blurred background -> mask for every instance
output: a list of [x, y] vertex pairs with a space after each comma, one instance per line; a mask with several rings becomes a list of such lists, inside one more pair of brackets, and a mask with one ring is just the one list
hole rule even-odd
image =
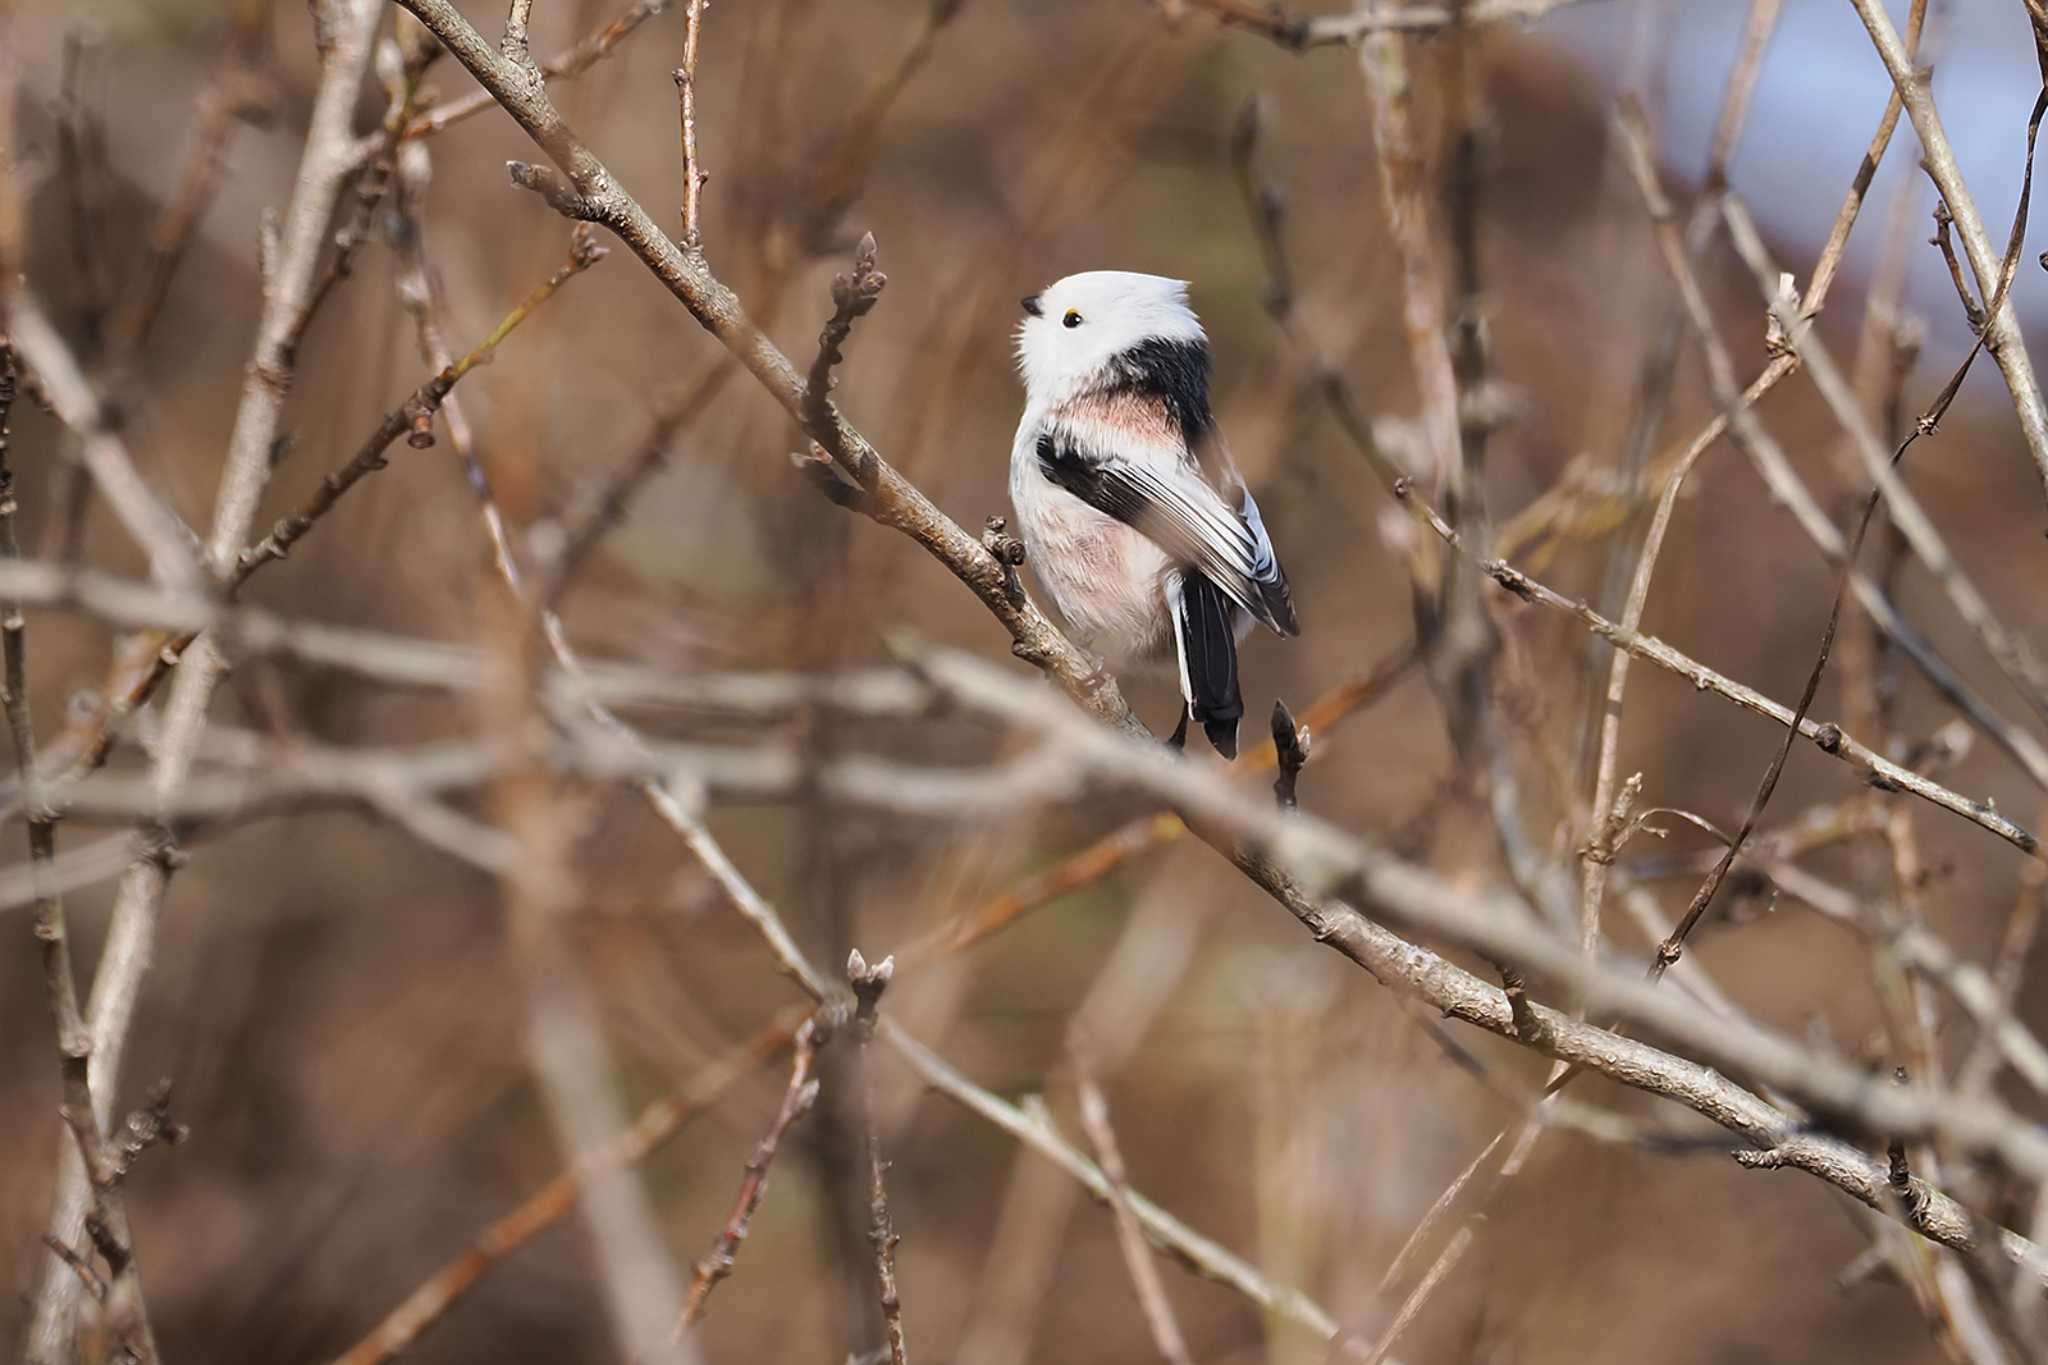
[[[1250, 713], [1311, 700], [1404, 649], [1415, 633], [1401, 520], [1317, 395], [1311, 358], [1267, 314], [1268, 267], [1231, 163], [1230, 134], [1255, 96], [1264, 114], [1256, 174], [1283, 184], [1298, 325], [1396, 435], [1419, 412], [1358, 59], [1343, 45], [1293, 53], [1195, 7], [1177, 25], [1138, 0], [972, 0], [934, 12], [917, 1], [722, 0], [706, 12], [700, 76], [706, 255], [775, 341], [804, 365], [854, 239], [872, 230], [890, 285], [849, 346], [837, 401], [883, 453], [965, 527], [1006, 511], [1016, 298], [1076, 269], [1121, 268], [1185, 277], [1216, 347], [1218, 415], [1293, 578], [1303, 638], [1253, 637], [1243, 665]], [[334, 1357], [562, 1163], [522, 1047], [524, 1004], [498, 883], [359, 811], [324, 809], [207, 834], [173, 884], [118, 1107], [166, 1077], [191, 1141], [146, 1158], [127, 1187], [157, 1336], [169, 1361], [315, 1361]], [[1067, 1031], [1090, 1028], [1134, 1186], [1370, 1338], [1419, 1273], [1380, 1283], [1416, 1221], [1542, 1083], [1543, 1058], [1461, 1031], [1484, 1076], [1455, 1065], [1389, 994], [1327, 952], [1202, 845], [1154, 849], [972, 948], [899, 973], [885, 1008], [978, 1083], [1011, 1099], [1038, 1094], [1078, 1143]], [[273, 83], [267, 126], [235, 128], [187, 256], [121, 393], [128, 442], [175, 511], [206, 525], [258, 309], [257, 223], [289, 195], [317, 71], [305, 7], [248, 0], [25, 0], [18, 21], [30, 277], [75, 346], [92, 353], [195, 149], [197, 102], [240, 42]], [[1669, 330], [1671, 287], [1610, 125], [1617, 93], [1642, 92], [1680, 205], [1696, 189], [1747, 7], [1704, 0], [1595, 0], [1478, 35], [1488, 138], [1479, 222], [1486, 314], [1510, 417], [1493, 436], [1485, 490], [1497, 520], [1622, 466], [1645, 363]], [[1679, 1156], [1562, 1133], [1547, 1136], [1395, 1351], [1406, 1361], [1590, 1362], [1944, 1358], [1911, 1294], [1887, 1272], [1843, 1278], [1873, 1242], [1868, 1213], [1809, 1177], [1741, 1171], [1718, 1142]], [[819, 499], [791, 472], [789, 420], [743, 375], [702, 403], [562, 605], [583, 651], [669, 671], [880, 663], [896, 629], [1008, 659], [990, 616], [917, 546]], [[909, 1334], [917, 1360], [1110, 1362], [1154, 1357], [1106, 1212], [1015, 1143], [883, 1057], [877, 1059]], [[629, 790], [579, 787], [573, 950], [598, 996], [628, 1105], [674, 1090], [800, 997], [694, 860]], [[635, 260], [621, 252], [571, 283], [458, 392], [515, 527], [570, 521], [643, 441], [662, 398], [724, 354]], [[813, 801], [716, 808], [711, 826], [818, 962], [889, 952], [987, 904], [1148, 808], [1110, 793], [982, 821], [918, 822]], [[877, 1343], [846, 1074], [829, 1051], [820, 1109], [797, 1128], [701, 1338], [711, 1359], [838, 1362]], [[461, 462], [448, 442], [404, 448], [247, 596], [313, 618], [472, 643], [486, 638], [491, 552]], [[1680, 505], [1644, 626], [1704, 662], [1789, 703], [1811, 668], [1833, 576], [1734, 448], [1706, 456]], [[1730, 178], [1802, 285], [1886, 98], [1886, 75], [1846, 3], [1788, 0]], [[1492, 841], [1457, 794], [1442, 709], [1417, 669], [1316, 740], [1305, 805], [1464, 882], [1499, 881]], [[422, 221], [452, 349], [466, 350], [565, 255], [569, 226], [503, 175], [532, 145], [496, 108], [433, 135]], [[267, 525], [426, 377], [383, 210], [304, 343]], [[1995, 369], [1986, 361], [1909, 476], [2008, 624], [2040, 639], [2043, 503]], [[1696, 938], [1696, 958], [1733, 998], [1771, 1024], [1860, 1053], [1882, 1032], [1867, 946], [1784, 890], [1737, 896]], [[43, 1268], [60, 1087], [28, 912], [0, 911], [0, 1338], [13, 1348]], [[582, 1225], [569, 1218], [494, 1268], [409, 1354], [427, 1363], [617, 1359]], [[1567, 795], [1590, 792], [1588, 725], [1608, 660], [1568, 618], [1503, 608], [1532, 842], [1575, 867]], [[2010, 222], [2035, 71], [2020, 6], [1934, 5], [1935, 89], [1994, 237]], [[1929, 235], [1932, 198], [1903, 123], [1820, 325], [1839, 356], [1854, 354], [1888, 238], [1926, 345], [1902, 392], [1917, 412], [1961, 359], [1970, 336]], [[1780, 732], [1642, 665], [1629, 692], [1620, 771], [1643, 773], [1643, 800], [1737, 824]], [[396, 746], [475, 732], [472, 707], [279, 661], [249, 661], [223, 689], [215, 720], [289, 743]], [[677, 3], [555, 94], [573, 125], [662, 223], [675, 223]], [[710, 1247], [787, 1076], [771, 1062], [643, 1164], [668, 1245], [685, 1265]], [[969, 766], [1022, 744], [959, 716], [886, 723], [812, 714], [767, 730], [679, 708], [632, 713], [650, 731]], [[1991, 962], [2022, 871], [2012, 848], [1917, 807], [1929, 920], [1962, 953]], [[1169, 1262], [1162, 1270], [1197, 1360], [1310, 1362], [1323, 1345]], [[1828, 509], [1843, 514], [1862, 489], [1810, 384], [1795, 377], [1759, 410]], [[34, 703], [51, 723], [102, 677], [121, 640], [91, 620], [34, 613]], [[65, 434], [28, 401], [14, 411], [28, 544], [62, 544]], [[1519, 558], [1557, 588], [1615, 610], [1612, 534], [1544, 535]], [[1765, 827], [1892, 802], [1800, 745]], [[1700, 264], [1745, 380], [1767, 361], [1754, 283], [1718, 235]], [[1899, 603], [2003, 710], [2019, 710], [1924, 574], [1905, 569]], [[1941, 777], [2032, 825], [2039, 795], [1982, 740]], [[1427, 176], [1445, 171], [1444, 37], [1412, 40]], [[1885, 849], [1867, 837], [1819, 849], [1800, 865], [1862, 895], [1892, 894]], [[1682, 446], [1714, 411], [1691, 337], [1651, 452]], [[613, 18], [619, 0], [553, 0], [535, 7], [534, 48], [553, 53]], [[1952, 718], [1916, 675], [1903, 675], [1888, 732], [1903, 750]], [[139, 576], [147, 566], [99, 508], [82, 533], [91, 562]], [[1589, 1079], [1580, 1100], [1693, 1132], [1693, 1116]], [[1689, 867], [1712, 841], [1678, 823], [1631, 853]], [[113, 888], [72, 897], [82, 965], [94, 960]], [[1639, 888], [1673, 918], [1697, 883], [1644, 864]], [[1124, 680], [1156, 728], [1176, 705], [1166, 678]], [[2024, 323], [2047, 309], [2032, 244], [2013, 293]], [[475, 88], [446, 58], [426, 78], [444, 102]], [[1615, 946], [1643, 951], [1635, 920], [1612, 910]], [[386, 106], [372, 81], [356, 126], [372, 129]], [[1832, 678], [1813, 714], [1844, 713]]]

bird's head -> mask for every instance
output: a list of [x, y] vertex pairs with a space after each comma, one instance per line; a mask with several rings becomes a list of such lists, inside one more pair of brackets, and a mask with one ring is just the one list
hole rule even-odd
[[1188, 303], [1186, 281], [1123, 271], [1092, 271], [1068, 276], [1021, 301], [1025, 313], [1016, 335], [1018, 365], [1031, 402], [1057, 402], [1109, 381], [1115, 374], [1111, 361], [1149, 340], [1207, 344], [1201, 324]]

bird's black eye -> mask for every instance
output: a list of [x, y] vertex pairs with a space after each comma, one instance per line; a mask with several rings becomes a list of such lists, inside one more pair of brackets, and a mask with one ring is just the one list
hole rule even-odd
[[1071, 329], [1078, 327], [1084, 321], [1080, 312], [1074, 309], [1070, 309], [1065, 312], [1062, 320], [1065, 327]]
[[1033, 294], [1024, 297], [1019, 301], [1024, 312], [1030, 316], [1035, 318], [1042, 315], [1042, 308], [1039, 294]]

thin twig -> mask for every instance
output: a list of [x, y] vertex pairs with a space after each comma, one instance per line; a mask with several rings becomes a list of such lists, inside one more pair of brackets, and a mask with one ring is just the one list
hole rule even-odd
[[[1582, 850], [1580, 940], [1590, 954], [1599, 942], [1605, 886], [1614, 851], [1607, 837], [1616, 794], [1622, 721], [1631, 657], [1624, 651], [1613, 651], [1599, 713], [1599, 739], [1591, 811], [1591, 833]], [[1705, 188], [1684, 236], [1687, 253], [1697, 256], [1718, 216], [1718, 205], [1760, 76], [1763, 55], [1782, 8], [1781, 0], [1752, 0], [1741, 52], [1728, 80], [1710, 154]], [[1635, 424], [1623, 462], [1634, 478], [1658, 427], [1675, 378], [1677, 349], [1685, 318], [1682, 302], [1674, 297], [1658, 330], [1659, 346], [1646, 366]], [[1706, 447], [1692, 447], [1666, 475], [1629, 584], [1620, 619], [1624, 629], [1639, 630], [1655, 569], [1680, 489]]]
[[499, 1262], [518, 1251], [574, 1209], [583, 1192], [584, 1182], [595, 1169], [639, 1162], [671, 1141], [686, 1125], [787, 1048], [810, 1011], [808, 1007], [782, 1011], [747, 1040], [699, 1072], [688, 1085], [647, 1105], [629, 1126], [599, 1152], [552, 1177], [510, 1211], [479, 1231], [462, 1253], [445, 1263], [353, 1346], [336, 1357], [332, 1365], [383, 1365], [409, 1349]]
[[1176, 1319], [1144, 1239], [1144, 1233], [1131, 1203], [1124, 1163], [1110, 1119], [1108, 1103], [1080, 1048], [1072, 1051], [1082, 1124], [1107, 1184], [1123, 1260], [1133, 1280], [1143, 1315], [1160, 1355], [1173, 1365], [1193, 1365], [1185, 1337]]
[[77, 357], [58, 335], [32, 293], [23, 287], [9, 300], [9, 324], [19, 359], [32, 369], [55, 405], [59, 417], [79, 438], [79, 458], [127, 531], [147, 553], [153, 575], [168, 586], [190, 589], [202, 580], [193, 536], [142, 477], [135, 461], [118, 432], [118, 421], [104, 398], [94, 389]]
[[1461, 23], [1533, 23], [1555, 10], [1585, 0], [1471, 0], [1470, 4], [1392, 3], [1388, 0], [1361, 0], [1347, 13], [1303, 17], [1293, 15], [1280, 5], [1260, 0], [1191, 0], [1228, 23], [1262, 34], [1283, 48], [1296, 51], [1322, 46], [1356, 43], [1372, 34], [1386, 32], [1426, 33]]
[[695, 96], [702, 16], [707, 0], [686, 0], [685, 25], [681, 65], [673, 72], [678, 94], [681, 149], [681, 244], [684, 250], [695, 253], [703, 250], [699, 217], [701, 188], [709, 176], [701, 170], [698, 151]]
[[[1797, 731], [1823, 752], [1861, 771], [1864, 780], [1882, 789], [1907, 791], [1978, 826], [2034, 857], [2043, 856], [2038, 836], [1999, 813], [1991, 803], [1965, 797], [1938, 782], [1889, 759], [1831, 722], [1817, 723], [1809, 718], [1795, 718], [1794, 711], [1696, 660], [1654, 636], [1625, 630], [1581, 601], [1566, 596], [1505, 561], [1484, 561], [1480, 567], [1503, 588], [1525, 601], [1575, 616], [1591, 632], [1692, 684], [1697, 690], [1714, 693], [1750, 712]], [[1429, 528], [1455, 546], [1456, 533], [1430, 510], [1422, 513]]]
[[[351, 459], [331, 473], [262, 539], [241, 549], [223, 575], [223, 588], [231, 596], [267, 565], [280, 560], [364, 478], [386, 466], [389, 447], [403, 434], [414, 447], [432, 446], [432, 418], [461, 378], [491, 359], [508, 336], [569, 279], [602, 257], [603, 251], [581, 237], [572, 243], [570, 259], [515, 307], [468, 353], [430, 378], [403, 401], [385, 413]], [[146, 665], [119, 690], [83, 734], [80, 753], [58, 780], [67, 782], [98, 768], [109, 754], [119, 723], [147, 702], [195, 647], [209, 649], [201, 626], [157, 635]], [[286, 637], [294, 634], [311, 644], [304, 629], [246, 612], [224, 617], [217, 607], [201, 609], [207, 621], [225, 620], [255, 626], [255, 636], [292, 649]], [[83, 573], [58, 575], [39, 590], [61, 603], [76, 599], [89, 604], [100, 577]], [[107, 612], [155, 611], [161, 620], [190, 615], [190, 610], [172, 601], [151, 609], [132, 599], [126, 608], [116, 605], [125, 592], [109, 582], [97, 590]]]
[[388, 448], [403, 434], [412, 448], [427, 448], [433, 444], [432, 419], [449, 393], [464, 376], [491, 359], [498, 347], [566, 282], [603, 258], [605, 253], [587, 233], [577, 233], [568, 260], [525, 297], [468, 353], [420, 386], [411, 396], [388, 412], [347, 463], [326, 477], [292, 514], [280, 520], [263, 539], [240, 550], [224, 580], [230, 593], [238, 589], [266, 563], [287, 557], [291, 548], [363, 477], [385, 467]]
[[751, 1219], [765, 1192], [768, 1172], [788, 1131], [815, 1106], [821, 1083], [813, 1075], [818, 1048], [829, 1039], [829, 1025], [824, 1014], [818, 1012], [807, 1019], [795, 1034], [789, 1083], [779, 1110], [768, 1130], [746, 1162], [740, 1188], [727, 1219], [708, 1254], [697, 1262], [684, 1312], [676, 1328], [678, 1334], [702, 1319], [708, 1298], [718, 1283], [732, 1273], [739, 1246], [748, 1234]]
[[[1704, 915], [1769, 802], [1817, 692], [1830, 655], [1848, 585], [1875, 503], [1873, 494], [1838, 566], [1837, 588], [1814, 662], [1784, 735], [1775, 750], [1742, 821], [1722, 857], [1704, 879], [1670, 935], [1661, 942], [1650, 968], [1652, 979], [1660, 978], [1682, 953], [1685, 942]], [[1628, 144], [1629, 164], [1642, 191], [1661, 250], [1708, 350], [1718, 400], [1736, 413], [1742, 397], [1734, 390], [1732, 365], [1705, 321], [1706, 305], [1668, 202], [1656, 180], [1647, 126], [1638, 107], [1625, 100], [1620, 125]], [[1743, 444], [1761, 444], [1760, 431], [1749, 411], [1741, 408], [1730, 422]], [[1669, 498], [1660, 503], [1660, 514], [1668, 524]], [[1676, 494], [1676, 477], [1666, 493]]]
[[274, 81], [250, 65], [246, 29], [199, 99], [194, 144], [178, 186], [151, 228], [140, 281], [130, 289], [115, 315], [108, 344], [108, 368], [118, 375], [146, 340], [208, 204], [214, 196], [227, 165], [227, 151], [236, 130], [244, 124], [258, 129], [270, 121], [279, 95]]
[[[1343, 1330], [1331, 1312], [1297, 1289], [1276, 1283], [1222, 1246], [1196, 1232], [1138, 1192], [1129, 1191], [1129, 1204], [1151, 1241], [1196, 1274], [1229, 1287], [1259, 1306], [1357, 1358], [1365, 1349]], [[977, 1114], [1066, 1171], [1098, 1201], [1107, 1204], [1110, 1198], [1108, 1179], [1097, 1166], [1046, 1123], [974, 1083], [889, 1020], [883, 1020], [880, 1032], [924, 1083]]]
[[[1350, 894], [1398, 924], [1437, 933], [1495, 960], [1519, 961], [1588, 994], [1589, 1005], [1605, 1008], [1681, 1042], [1703, 1062], [1751, 1076], [1818, 1110], [1877, 1131], [1911, 1138], [1938, 1131], [1970, 1150], [1995, 1151], [2022, 1169], [2048, 1169], [2048, 1140], [2023, 1123], [2009, 1123], [2002, 1105], [1973, 1109], [1953, 1095], [1916, 1085], [1901, 1092], [1872, 1093], [1862, 1068], [1741, 1019], [1702, 1020], [1687, 1002], [1612, 967], [1588, 963], [1577, 949], [1553, 939], [1514, 899], [1495, 893], [1459, 893], [1435, 875], [1360, 841], [1305, 813], [1280, 811], [1246, 795], [1218, 776], [1093, 723], [1064, 701], [963, 653], [929, 648], [919, 653], [918, 664], [938, 687], [971, 710], [1036, 729], [1093, 772], [1171, 801], [1203, 836], [1230, 849], [1235, 863], [1278, 898], [1323, 942], [1378, 973], [1389, 970], [1415, 988], [1430, 979], [1425, 998], [1471, 978], [1396, 937], [1406, 964], [1392, 967], [1384, 931], [1337, 896]], [[1582, 1026], [1558, 1037], [1562, 1014], [1532, 1004], [1541, 1019], [1540, 1046], [1561, 1060], [1574, 1060], [1590, 1038]], [[1500, 990], [1487, 986], [1482, 1010], [1477, 997], [1455, 1003], [1452, 1012], [1512, 1037], [1513, 1024]], [[1635, 1046], [1607, 1030], [1594, 1030], [1608, 1047]], [[1625, 1080], [1608, 1053], [1599, 1069]]]
[[[2001, 277], [2001, 257], [1965, 183], [1925, 79], [1879, 0], [1850, 0], [1867, 29], [1922, 144], [1925, 170], [1936, 184], [1958, 228], [1981, 293], [1998, 306], [1986, 309], [1990, 319], [1981, 339], [2003, 372], [2027, 446], [2044, 486], [2048, 490], [2048, 407], [2034, 372], [2014, 310], [1997, 284]], [[2032, 122], [2039, 123], [2038, 108]]]
[[539, 596], [545, 607], [556, 607], [600, 543], [621, 526], [634, 499], [667, 464], [674, 439], [703, 413], [738, 367], [725, 358], [686, 381], [667, 387], [652, 400], [648, 428], [634, 454], [614, 467], [582, 518], [567, 530], [550, 580]]
[[[648, 20], [666, 11], [675, 0], [636, 0], [615, 17], [572, 46], [539, 64], [543, 77], [550, 81], [572, 78], [590, 69]], [[406, 125], [403, 135], [407, 141], [430, 136], [496, 105], [496, 101], [487, 90], [478, 90], [455, 100], [436, 104]]]
[[[19, 769], [24, 775], [28, 846], [36, 900], [35, 931], [51, 1005], [63, 1084], [62, 1114], [70, 1129], [91, 1190], [91, 1224], [102, 1230], [95, 1239], [108, 1269], [104, 1277], [92, 1273], [89, 1259], [53, 1237], [50, 1244], [62, 1260], [84, 1276], [109, 1314], [110, 1326], [124, 1349], [146, 1365], [155, 1365], [158, 1355], [142, 1293], [123, 1195], [116, 1187], [125, 1169], [97, 1122], [90, 1072], [91, 1040], [80, 1009], [65, 905], [54, 884], [56, 814], [46, 803], [37, 778], [38, 760], [28, 692], [26, 623], [19, 600], [0, 599], [0, 651], [4, 651], [4, 672], [0, 672], [0, 694]], [[12, 349], [0, 342], [0, 556], [10, 565], [21, 560], [16, 524], [18, 496], [9, 455], [9, 415], [17, 388]]]
[[[291, 371], [288, 343], [308, 302], [319, 253], [344, 181], [354, 168], [353, 118], [357, 95], [371, 57], [371, 34], [383, 8], [376, 0], [324, 0], [315, 10], [316, 25], [328, 38], [291, 201], [264, 286], [264, 302], [225, 460], [205, 559], [218, 574], [246, 536], [269, 475]], [[137, 855], [119, 890], [89, 1004], [94, 1099], [100, 1124], [107, 1123], [144, 974], [155, 953], [155, 938], [172, 864], [162, 840], [145, 832], [137, 840]], [[226, 664], [205, 644], [174, 690], [154, 773], [160, 792], [173, 793], [187, 774]], [[63, 1365], [78, 1283], [68, 1268], [53, 1264], [39, 1289], [27, 1351], [32, 1365]], [[84, 1223], [89, 1184], [83, 1166], [67, 1158], [59, 1174], [50, 1231], [59, 1243], [74, 1244]]]
[[515, 180], [539, 193], [559, 211], [607, 226], [750, 372], [817, 444], [849, 471], [865, 492], [860, 511], [917, 541], [968, 586], [1011, 634], [1014, 652], [1045, 671], [1069, 694], [1084, 699], [1103, 718], [1136, 731], [1141, 728], [1114, 683], [1106, 685], [1096, 664], [1064, 637], [1028, 598], [1020, 603], [1010, 597], [1005, 570], [982, 546], [888, 464], [832, 405], [813, 402], [806, 380], [745, 314], [736, 296], [698, 259], [680, 250], [565, 122], [539, 83], [491, 47], [449, 0], [396, 0], [434, 33], [554, 160], [560, 171], [542, 171], [519, 162]]
[[896, 1250], [899, 1240], [889, 1210], [885, 1175], [889, 1166], [882, 1154], [873, 1089], [871, 1045], [876, 1029], [878, 1004], [894, 975], [894, 958], [886, 957], [871, 967], [855, 949], [847, 962], [847, 979], [855, 997], [856, 1011], [853, 1025], [860, 1052], [864, 1146], [870, 1208], [868, 1231], [891, 1365], [908, 1365], [900, 1292], [896, 1277]]
[[[403, 230], [395, 234], [402, 268], [396, 282], [401, 302], [413, 318], [421, 359], [434, 373], [451, 368], [456, 361], [441, 324], [441, 282], [431, 266], [426, 246], [425, 195], [431, 175], [430, 153], [422, 142], [400, 147], [395, 164], [398, 188], [394, 208]], [[442, 406], [450, 444], [478, 501], [495, 563], [500, 575], [516, 588], [522, 581], [518, 560], [488, 474], [477, 454], [473, 434], [461, 396], [451, 391]]]
[[[1176, 814], [1164, 812], [1137, 818], [1071, 854], [1053, 867], [1026, 877], [976, 909], [958, 914], [898, 951], [908, 965], [920, 965], [931, 952], [958, 953], [979, 944], [1027, 914], [1056, 899], [1090, 886], [1145, 852], [1179, 841], [1189, 830]], [[1307, 709], [1298, 728], [1325, 736], [1326, 744], [1304, 755], [1305, 760], [1328, 752], [1327, 737], [1340, 723], [1378, 699], [1418, 662], [1418, 652], [1412, 642], [1388, 655], [1364, 673], [1337, 684]], [[1236, 768], [1256, 773], [1277, 767], [1277, 750], [1263, 748], [1241, 758]]]

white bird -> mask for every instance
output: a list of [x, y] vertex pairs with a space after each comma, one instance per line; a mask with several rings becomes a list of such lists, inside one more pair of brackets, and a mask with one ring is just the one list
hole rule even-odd
[[1012, 451], [1011, 497], [1028, 562], [1069, 625], [1087, 645], [1119, 664], [1176, 661], [1185, 707], [1172, 742], [1181, 744], [1191, 717], [1225, 757], [1234, 757], [1243, 706], [1237, 680], [1237, 646], [1256, 619], [1289, 638], [1300, 632], [1288, 584], [1259, 512], [1215, 430], [1208, 394], [1211, 359], [1206, 335], [1187, 300], [1187, 282], [1118, 270], [1074, 274], [1025, 299], [1015, 347], [1027, 397]]

